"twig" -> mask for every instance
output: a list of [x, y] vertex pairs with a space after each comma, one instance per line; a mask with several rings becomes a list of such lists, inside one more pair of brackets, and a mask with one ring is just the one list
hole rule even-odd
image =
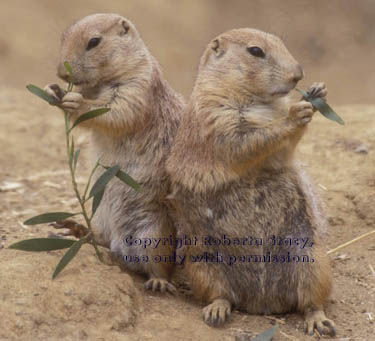
[[[93, 236], [93, 231], [91, 225], [91, 220], [88, 215], [86, 210], [85, 203], [85, 196], [90, 183], [86, 187], [85, 192], [83, 197], [80, 195], [77, 184], [75, 176], [75, 171], [73, 168], [73, 156], [71, 152], [72, 148], [71, 144], [70, 135], [71, 130], [70, 125], [71, 116], [68, 112], [64, 110], [66, 137], [67, 153], [70, 172], [72, 181], [72, 185], [77, 198], [81, 207], [83, 216], [87, 225], [89, 232], [88, 236], [91, 238], [87, 238], [93, 246], [100, 261], [103, 262], [103, 258], [101, 253], [98, 248], [97, 244], [95, 240], [92, 236]], [[89, 183], [93, 174], [97, 168], [97, 164], [91, 174], [90, 173]], [[71, 91], [72, 87], [70, 82], [69, 86], [68, 91]]]
[[283, 320], [276, 318], [272, 316], [270, 316], [264, 315], [263, 317], [267, 319], [275, 321], [281, 324], [285, 324], [287, 323]]
[[318, 185], [319, 187], [326, 191], [328, 190], [327, 187], [323, 186], [325, 185], [319, 184]]
[[337, 247], [328, 251], [327, 254], [330, 254], [335, 252], [352, 244], [370, 235], [375, 233], [375, 230], [368, 232], [360, 236]]
[[373, 276], [375, 277], [375, 271], [371, 264], [369, 264], [369, 267], [371, 271]]
[[283, 332], [279, 329], [279, 333], [285, 337], [292, 340], [298, 340], [298, 339]]

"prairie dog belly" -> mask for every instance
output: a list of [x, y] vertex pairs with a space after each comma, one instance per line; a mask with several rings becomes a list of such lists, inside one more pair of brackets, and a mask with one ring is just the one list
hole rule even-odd
[[297, 179], [292, 171], [264, 172], [255, 179], [251, 180], [244, 179], [230, 184], [215, 192], [201, 194], [193, 193], [181, 187], [175, 192], [176, 202], [183, 202], [183, 208], [177, 206], [177, 237], [187, 241], [177, 249], [178, 255], [185, 256], [185, 266], [192, 269], [196, 266], [203, 266], [213, 268], [230, 288], [237, 308], [253, 313], [282, 313], [296, 308], [298, 297], [298, 280], [305, 267], [314, 266], [313, 252], [314, 244], [314, 227], [309, 216], [310, 209]]

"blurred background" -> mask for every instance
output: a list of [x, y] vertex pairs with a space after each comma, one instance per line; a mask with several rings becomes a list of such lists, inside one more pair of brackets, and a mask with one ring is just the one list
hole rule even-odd
[[220, 0], [68, 0], [61, 1], [41, 0], [0, 0], [0, 87], [7, 87], [24, 89], [26, 84], [31, 83], [43, 86], [47, 83], [56, 82], [55, 69], [61, 32], [74, 21], [90, 14], [101, 12], [113, 12], [121, 14], [133, 21], [155, 57], [159, 60], [169, 81], [176, 90], [188, 96], [193, 85], [200, 56], [207, 43], [218, 34], [229, 29], [243, 27], [252, 27], [273, 33], [281, 37], [290, 51], [303, 66], [306, 76], [299, 88], [306, 89], [313, 81], [325, 81], [328, 85], [330, 102], [341, 104], [374, 103], [375, 65], [375, 0], [238, 0], [234, 1]]

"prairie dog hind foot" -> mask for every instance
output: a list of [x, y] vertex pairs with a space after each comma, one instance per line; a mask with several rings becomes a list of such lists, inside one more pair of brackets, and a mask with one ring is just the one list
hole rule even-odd
[[329, 335], [333, 337], [336, 335], [336, 330], [334, 322], [326, 317], [323, 310], [316, 310], [305, 313], [304, 331], [306, 335], [307, 334], [311, 336], [314, 335], [314, 331], [317, 330], [320, 335]]
[[174, 295], [178, 294], [177, 293], [177, 290], [174, 285], [165, 279], [161, 278], [152, 278], [150, 279], [144, 283], [144, 288], [153, 292], [157, 292], [158, 291], [162, 293], [164, 293], [168, 292]]
[[229, 301], [225, 299], [216, 299], [210, 304], [204, 308], [202, 313], [204, 322], [209, 325], [218, 327], [222, 325], [229, 320], [231, 313], [231, 305]]

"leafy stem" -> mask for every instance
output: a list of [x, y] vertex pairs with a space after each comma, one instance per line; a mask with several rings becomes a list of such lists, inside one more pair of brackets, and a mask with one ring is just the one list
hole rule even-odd
[[83, 201], [86, 202], [87, 198], [87, 193], [89, 189], [90, 184], [93, 176], [95, 172], [100, 165], [99, 160], [97, 160], [97, 161], [89, 176], [83, 196]]
[[[93, 169], [87, 182], [85, 191], [83, 197], [79, 192], [77, 183], [75, 175], [74, 158], [74, 138], [70, 139], [71, 127], [70, 129], [71, 115], [64, 109], [65, 128], [66, 140], [68, 161], [72, 182], [73, 189], [81, 207], [82, 212], [81, 212], [85, 220], [89, 233], [88, 235], [93, 236], [93, 232], [91, 224], [92, 215], [90, 218], [87, 212], [85, 205], [85, 200], [86, 196], [92, 177], [96, 170], [98, 166], [98, 162]], [[98, 250], [97, 244], [94, 238], [91, 238], [90, 241], [94, 247], [98, 257], [102, 262], [103, 260], [102, 253]], [[72, 83], [69, 83], [68, 90], [72, 88]]]
[[[110, 108], [99, 108], [79, 115], [76, 120], [72, 123], [72, 114], [63, 108], [62, 101], [56, 96], [52, 96], [44, 90], [34, 85], [30, 84], [26, 86], [30, 92], [52, 105], [57, 107], [63, 110], [64, 115], [66, 142], [66, 149], [73, 190], [81, 208], [81, 212], [54, 212], [44, 213], [26, 220], [24, 225], [32, 225], [62, 222], [62, 227], [70, 227], [63, 224], [69, 222], [68, 218], [82, 214], [87, 226], [88, 233], [83, 237], [78, 240], [56, 238], [37, 238], [20, 241], [9, 246], [8, 248], [26, 251], [48, 251], [64, 249], [68, 249], [58, 264], [52, 276], [54, 278], [61, 272], [78, 253], [83, 244], [88, 243], [93, 246], [100, 261], [104, 261], [102, 255], [95, 240], [91, 221], [103, 198], [106, 185], [115, 177], [135, 190], [140, 191], [141, 187], [131, 176], [120, 170], [120, 166], [116, 165], [109, 167], [100, 164], [99, 159], [96, 163], [90, 174], [84, 190], [83, 195], [80, 194], [76, 179], [76, 169], [80, 153], [80, 149], [75, 150], [74, 137], [70, 135], [73, 128], [88, 120], [93, 119], [110, 111]], [[72, 92], [74, 84], [74, 77], [69, 63], [65, 62], [64, 64], [69, 75], [69, 80], [67, 92]], [[92, 179], [99, 166], [103, 167], [104, 171], [98, 178], [89, 191]], [[90, 216], [86, 209], [86, 202], [92, 198], [92, 209]]]

